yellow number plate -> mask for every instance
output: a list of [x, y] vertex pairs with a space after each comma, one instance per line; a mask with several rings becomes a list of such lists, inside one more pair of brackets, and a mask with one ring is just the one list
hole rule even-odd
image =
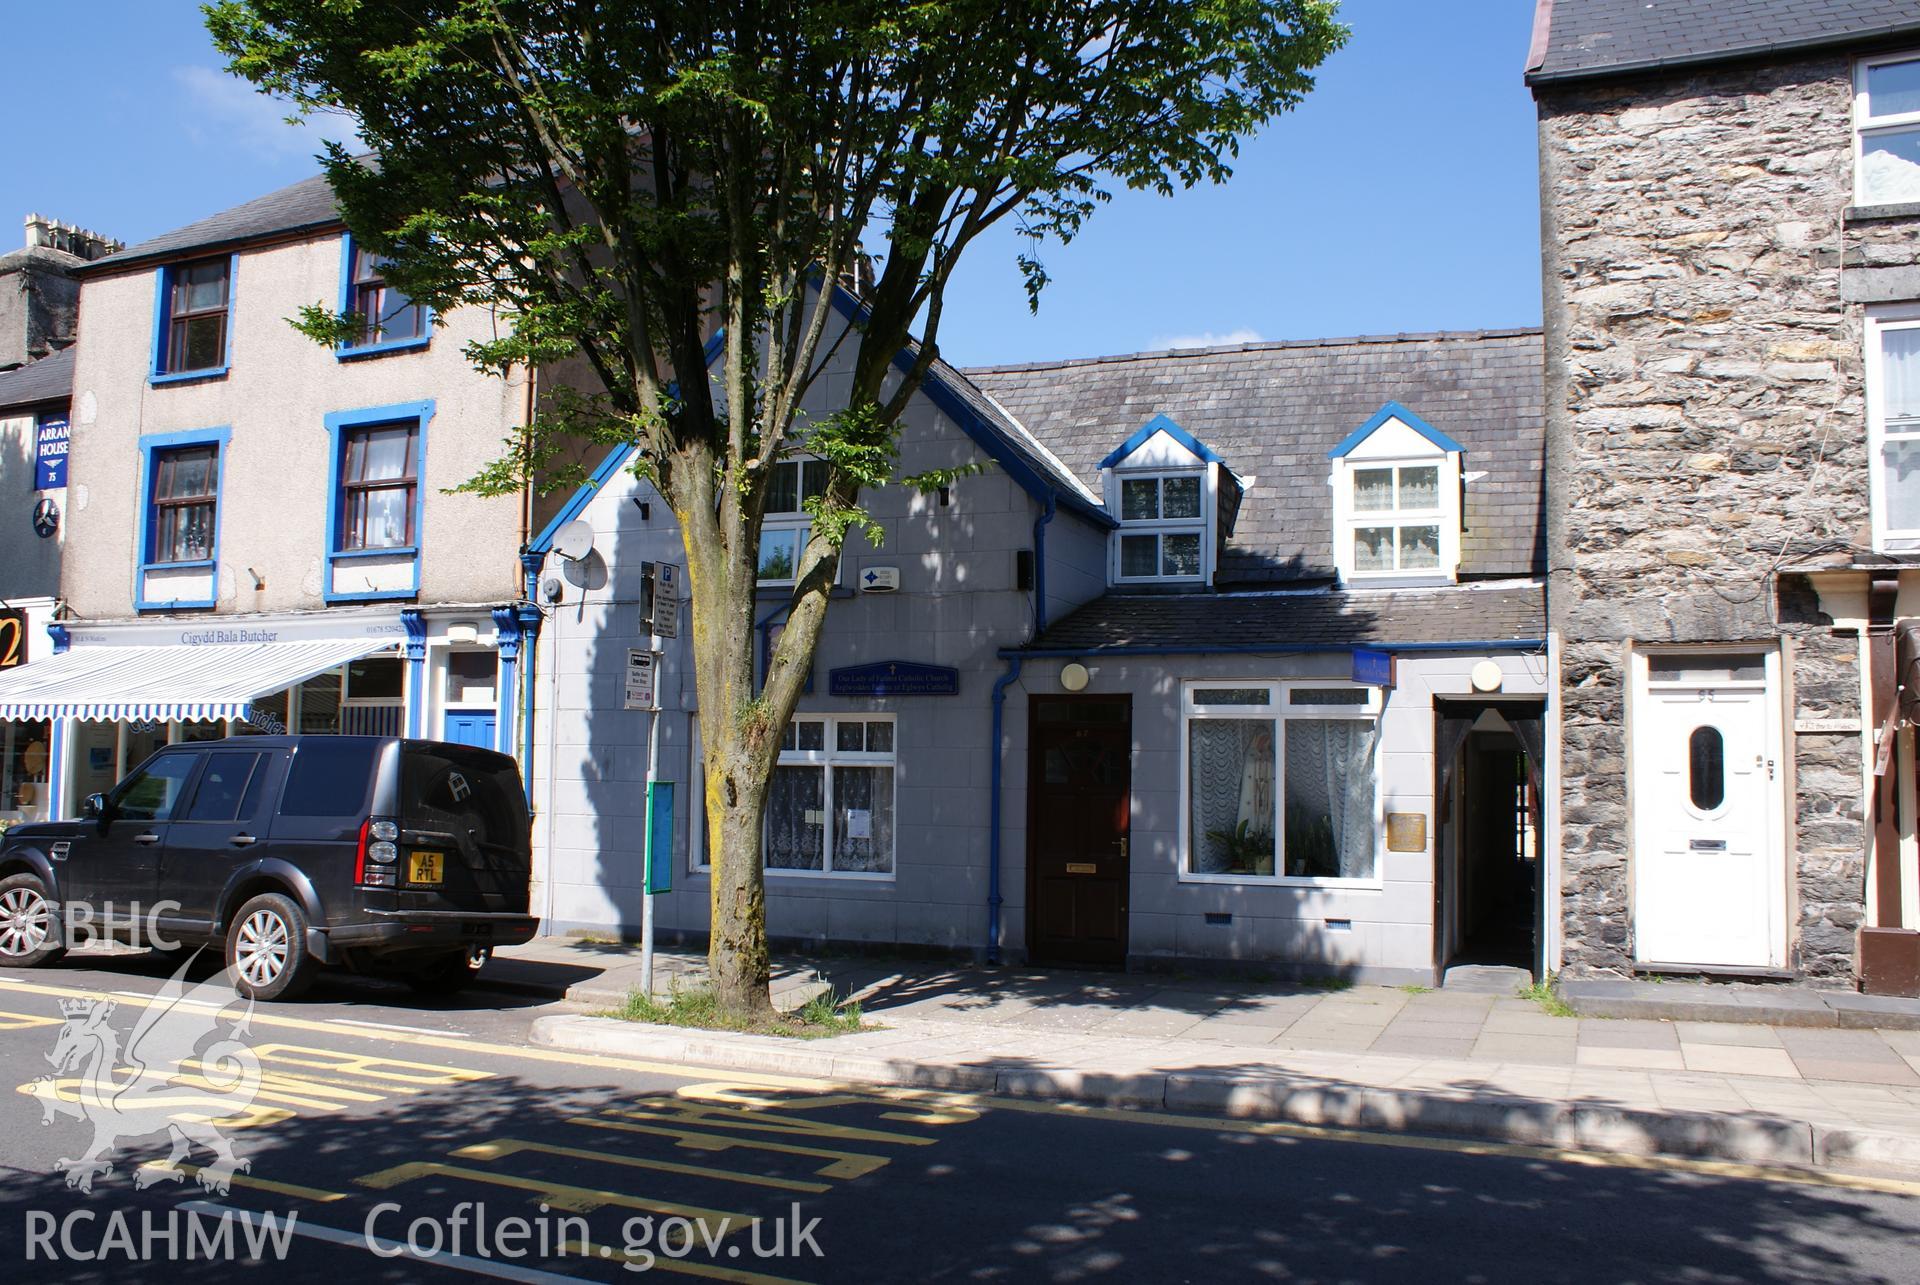
[[423, 852], [412, 852], [410, 859], [409, 883], [418, 884], [439, 884], [443, 880], [444, 854], [440, 852]]

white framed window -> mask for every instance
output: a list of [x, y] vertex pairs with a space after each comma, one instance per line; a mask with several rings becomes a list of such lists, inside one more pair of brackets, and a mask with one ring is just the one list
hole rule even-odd
[[811, 517], [805, 510], [805, 502], [825, 493], [829, 465], [822, 459], [798, 458], [780, 461], [771, 467], [759, 548], [758, 579], [761, 585], [794, 584], [811, 528]]
[[[798, 715], [786, 729], [769, 791], [763, 857], [765, 870], [773, 875], [889, 880], [894, 876], [895, 830], [896, 721], [893, 715], [864, 713], [844, 715]], [[704, 838], [704, 782], [698, 739], [693, 742], [695, 795], [700, 810], [691, 833], [690, 868], [699, 873], [711, 868]]]
[[1205, 469], [1150, 473], [1122, 472], [1117, 477], [1120, 527], [1116, 536], [1118, 582], [1170, 581], [1195, 581], [1205, 579], [1206, 549], [1205, 503], [1208, 487]]
[[1920, 550], [1920, 306], [1871, 311], [1867, 317], [1865, 357], [1874, 546], [1881, 551]]
[[1378, 745], [1382, 697], [1379, 689], [1332, 681], [1221, 681], [1187, 682], [1182, 687], [1181, 880], [1196, 882], [1269, 882], [1279, 884], [1380, 886]]
[[1354, 576], [1435, 574], [1442, 571], [1443, 534], [1449, 515], [1442, 499], [1442, 466], [1440, 460], [1402, 463], [1373, 462], [1355, 463], [1348, 469], [1351, 511], [1346, 533]]
[[1854, 104], [1855, 152], [1855, 203], [1862, 206], [1920, 202], [1920, 52], [1864, 59], [1856, 67]]

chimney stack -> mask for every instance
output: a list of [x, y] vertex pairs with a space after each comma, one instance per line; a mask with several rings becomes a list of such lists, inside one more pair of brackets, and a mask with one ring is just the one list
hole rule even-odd
[[25, 244], [27, 248], [43, 247], [58, 250], [88, 261], [96, 260], [125, 248], [124, 243], [87, 229], [36, 213], [29, 213], [25, 219]]

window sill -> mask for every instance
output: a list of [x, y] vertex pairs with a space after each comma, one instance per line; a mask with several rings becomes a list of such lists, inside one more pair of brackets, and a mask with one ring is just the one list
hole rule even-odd
[[349, 361], [424, 349], [431, 344], [432, 335], [421, 337], [341, 347], [336, 349], [336, 359], [342, 361]]
[[227, 377], [230, 367], [224, 364], [218, 367], [199, 370], [165, 373], [149, 373], [149, 385], [156, 387], [222, 379]]
[[1842, 213], [1843, 225], [1881, 220], [1920, 218], [1920, 201], [1849, 206]]
[[763, 873], [770, 878], [787, 878], [823, 881], [848, 881], [860, 883], [893, 885], [896, 877], [893, 873], [845, 871], [827, 871], [766, 867]]
[[218, 565], [215, 559], [207, 559], [146, 563], [141, 564], [142, 574], [165, 571], [192, 570], [212, 570]]
[[323, 595], [323, 600], [329, 604], [365, 602], [406, 601], [415, 599], [420, 595], [417, 587], [407, 589], [358, 592], [328, 592]]
[[381, 548], [346, 550], [337, 550], [329, 554], [331, 560], [348, 560], [364, 558], [399, 557], [418, 558], [419, 548], [416, 544]]
[[139, 601], [134, 604], [135, 611], [141, 613], [189, 610], [205, 610], [214, 608], [218, 605], [215, 599], [206, 600], [182, 600], [162, 602]]
[[1183, 871], [1178, 876], [1178, 882], [1185, 884], [1205, 884], [1247, 887], [1269, 887], [1285, 889], [1323, 889], [1336, 891], [1379, 892], [1384, 891], [1384, 880], [1380, 878], [1360, 879], [1337, 877], [1295, 876], [1278, 876], [1247, 874], [1202, 874]]

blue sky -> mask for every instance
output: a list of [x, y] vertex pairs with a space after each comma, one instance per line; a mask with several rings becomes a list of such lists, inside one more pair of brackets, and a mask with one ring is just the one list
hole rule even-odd
[[[1541, 313], [1533, 105], [1521, 81], [1534, 0], [1347, 0], [1342, 10], [1354, 39], [1324, 67], [1315, 93], [1244, 148], [1232, 182], [1167, 198], [1125, 192], [1099, 211], [1079, 240], [1043, 254], [1053, 281], [1031, 316], [1014, 262], [1018, 240], [1008, 231], [972, 246], [950, 291], [940, 340], [944, 355], [959, 364], [1026, 361], [1190, 344], [1537, 324]], [[135, 242], [310, 175], [324, 124], [284, 125], [284, 110], [223, 73], [192, 0], [92, 0], [83, 25], [54, 4], [19, 8], [8, 17], [17, 41], [50, 56], [12, 60], [7, 81], [8, 163], [0, 172], [0, 216], [11, 222], [34, 210]]]

